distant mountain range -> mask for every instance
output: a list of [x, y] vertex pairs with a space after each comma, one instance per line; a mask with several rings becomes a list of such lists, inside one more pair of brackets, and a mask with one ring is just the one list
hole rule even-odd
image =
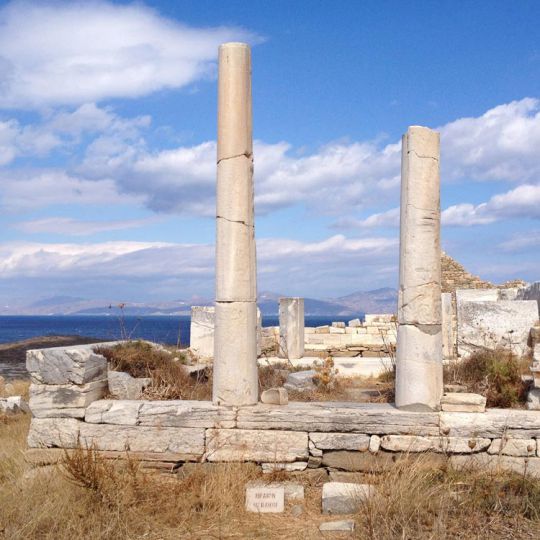
[[[38, 300], [28, 305], [6, 306], [0, 307], [0, 315], [117, 315], [121, 305], [125, 315], [136, 316], [177, 315], [190, 315], [191, 305], [212, 305], [213, 301], [208, 299], [196, 297], [191, 300], [176, 300], [168, 302], [150, 302], [146, 303], [128, 302], [122, 304], [116, 301], [112, 302], [104, 300], [90, 300], [82, 298], [65, 296], [56, 296]], [[369, 291], [360, 291], [337, 298], [323, 299], [305, 298], [305, 316], [354, 316], [366, 313], [395, 313], [397, 304], [397, 290], [390, 288], [382, 288]], [[279, 298], [285, 296], [272, 292], [261, 292], [258, 298], [258, 305], [263, 315], [272, 316], [277, 316]]]

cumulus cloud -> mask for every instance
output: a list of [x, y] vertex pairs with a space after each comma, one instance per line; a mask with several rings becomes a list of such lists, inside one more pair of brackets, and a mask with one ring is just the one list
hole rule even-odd
[[[355, 217], [357, 213], [384, 200], [394, 204], [398, 203], [400, 176], [400, 142], [382, 145], [375, 141], [328, 144], [307, 155], [298, 155], [287, 141], [273, 144], [255, 141], [255, 187], [257, 212], [265, 213], [299, 203], [320, 213], [342, 215], [336, 226], [366, 228], [377, 226], [395, 226], [399, 217], [396, 209], [380, 212], [362, 220]], [[196, 145], [151, 152], [143, 145], [138, 148], [120, 139], [105, 135], [89, 145], [81, 170], [88, 174], [113, 176], [124, 191], [147, 195], [147, 205], [154, 211], [211, 215], [214, 210], [215, 175], [215, 141], [209, 141]], [[443, 181], [500, 180], [535, 185], [540, 177], [540, 155], [537, 151], [540, 141], [536, 144], [540, 130], [540, 101], [529, 98], [496, 107], [475, 118], [460, 119], [441, 127]], [[447, 212], [448, 219], [455, 223], [460, 215], [471, 211], [469, 206]], [[486, 221], [484, 217], [477, 217], [478, 222]]]
[[15, 119], [0, 121], [0, 165], [7, 165], [21, 157], [42, 158], [46, 157], [54, 150], [59, 148], [65, 150], [79, 144], [83, 136], [98, 137], [97, 135], [105, 132], [109, 138], [119, 140], [135, 149], [141, 145], [141, 130], [149, 126], [152, 119], [147, 115], [126, 119], [119, 116], [109, 107], [101, 108], [92, 103], [87, 103], [71, 111], [59, 110], [45, 114], [41, 120], [32, 124], [23, 124]]
[[479, 117], [462, 118], [441, 127], [441, 166], [444, 180], [457, 180], [468, 178], [480, 181], [502, 180], [523, 183], [534, 181], [538, 182], [540, 175], [540, 155], [538, 151], [540, 144], [540, 100], [533, 98], [524, 99], [500, 105], [489, 110]]
[[47, 105], [74, 104], [120, 97], [138, 97], [163, 89], [184, 87], [196, 81], [213, 75], [218, 44], [228, 41], [242, 41], [257, 42], [260, 38], [245, 29], [232, 27], [199, 28], [187, 26], [161, 16], [155, 11], [139, 3], [119, 5], [104, 1], [92, 0], [69, 2], [38, 2], [16, 1], [8, 4], [0, 10], [0, 107], [29, 107], [40, 108]]
[[442, 214], [442, 221], [444, 225], [463, 226], [486, 224], [505, 219], [520, 218], [540, 219], [540, 185], [533, 185], [525, 184], [505, 193], [495, 195], [487, 202], [475, 205], [465, 203], [452, 206], [446, 209]]

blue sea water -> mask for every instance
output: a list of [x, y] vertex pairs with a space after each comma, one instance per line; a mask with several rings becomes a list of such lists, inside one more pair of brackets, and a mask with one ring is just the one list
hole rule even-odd
[[[76, 335], [101, 339], [105, 341], [129, 338], [134, 339], [144, 339], [165, 344], [189, 344], [190, 316], [147, 316], [143, 317], [127, 316], [122, 320], [113, 316], [0, 316], [0, 343], [6, 343], [46, 335]], [[316, 326], [329, 324], [333, 321], [346, 321], [349, 317], [342, 317], [306, 316], [305, 321], [306, 326]], [[279, 324], [277, 317], [263, 316], [263, 326], [275, 326]]]

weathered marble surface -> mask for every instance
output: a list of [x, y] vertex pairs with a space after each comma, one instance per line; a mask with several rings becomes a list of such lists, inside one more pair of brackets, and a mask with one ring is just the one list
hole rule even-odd
[[375, 494], [375, 487], [371, 485], [366, 484], [339, 482], [328, 482], [323, 484], [322, 497], [322, 510], [323, 514], [351, 514], [356, 512], [362, 503]]
[[402, 139], [400, 226], [400, 251], [398, 305], [398, 324], [396, 362], [396, 404], [398, 408], [418, 411], [438, 409], [443, 388], [442, 373], [441, 286], [440, 211], [440, 133], [421, 126], [410, 126]]
[[504, 438], [502, 439], [494, 439], [487, 451], [490, 454], [497, 454], [518, 457], [525, 457], [537, 455], [537, 441], [534, 439], [522, 439]]
[[304, 298], [293, 297], [291, 298], [279, 298], [279, 317], [280, 339], [279, 355], [284, 358], [297, 359], [304, 356]]
[[472, 438], [440, 437], [429, 437], [401, 435], [387, 435], [382, 437], [380, 445], [382, 449], [394, 452], [426, 452], [428, 451], [446, 453], [467, 453], [480, 452], [487, 449], [491, 445], [491, 440], [486, 438]]
[[463, 392], [448, 392], [443, 394], [441, 401], [441, 407], [442, 411], [451, 412], [476, 412], [481, 413], [485, 412], [486, 404], [486, 397], [478, 394]]
[[370, 444], [370, 436], [365, 434], [345, 433], [315, 433], [311, 432], [309, 435], [310, 441], [314, 444], [315, 448], [322, 450], [346, 450], [367, 451]]
[[48, 447], [69, 448], [75, 448], [80, 445], [84, 448], [93, 448], [97, 450], [121, 452], [125, 451], [161, 453], [165, 452], [174, 453], [180, 459], [187, 460], [198, 459], [204, 454], [205, 446], [205, 433], [203, 428], [165, 428], [134, 426], [120, 426], [97, 424], [91, 424], [69, 418], [55, 419], [40, 419], [34, 418], [31, 423], [28, 439], [28, 445], [32, 448]]
[[540, 414], [536, 411], [513, 409], [487, 409], [485, 413], [472, 413], [444, 412], [440, 413], [441, 423], [441, 433], [448, 436], [461, 437], [473, 437], [500, 438], [504, 436], [520, 439], [540, 438]]
[[85, 422], [97, 424], [102, 423], [107, 424], [176, 427], [231, 428], [235, 426], [235, 411], [231, 408], [217, 406], [208, 401], [182, 400], [156, 401], [131, 401], [101, 400], [92, 403], [86, 410]]
[[238, 430], [224, 429], [208, 429], [206, 435], [207, 453], [206, 457], [208, 461], [245, 461], [268, 462], [292, 462], [308, 458], [308, 437], [307, 433], [288, 431]]
[[530, 330], [538, 320], [538, 306], [536, 301], [531, 300], [523, 301], [465, 301], [457, 303], [458, 331], [457, 341], [458, 345], [458, 354], [463, 357], [467, 357], [478, 349], [503, 347], [509, 348], [518, 355], [525, 355], [528, 350], [528, 342]]
[[397, 410], [392, 404], [368, 404], [344, 402], [312, 402], [308, 403], [290, 402], [287, 406], [275, 407], [260, 404], [252, 407], [244, 407], [238, 410], [237, 427], [244, 429], [276, 429], [285, 430], [331, 432], [356, 432], [366, 434], [394, 434], [439, 435], [439, 414], [430, 412], [418, 413]]
[[107, 371], [107, 361], [103, 356], [92, 352], [98, 347], [115, 345], [119, 342], [106, 342], [93, 344], [30, 350], [26, 353], [26, 366], [33, 383], [62, 385], [67, 384], [85, 384], [93, 381], [105, 379]]
[[101, 399], [107, 391], [108, 385], [106, 380], [96, 380], [82, 385], [71, 384], [53, 385], [31, 383], [29, 391], [29, 406], [34, 416], [39, 418], [61, 416], [84, 417], [86, 407], [96, 400]]

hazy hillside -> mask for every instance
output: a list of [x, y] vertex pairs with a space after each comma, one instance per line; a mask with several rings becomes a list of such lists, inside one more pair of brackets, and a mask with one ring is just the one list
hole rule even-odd
[[[397, 291], [390, 288], [384, 288], [371, 291], [360, 291], [335, 299], [325, 299], [305, 298], [305, 312], [307, 316], [313, 315], [328, 316], [356, 316], [366, 313], [392, 313], [396, 310], [397, 300]], [[94, 300], [63, 296], [57, 296], [37, 300], [29, 305], [13, 306], [5, 306], [0, 309], [0, 315], [118, 315], [120, 301]], [[213, 300], [197, 297], [192, 300], [177, 300], [169, 302], [142, 303], [126, 302], [123, 308], [125, 315], [139, 316], [162, 315], [190, 315], [191, 305], [213, 305]], [[264, 315], [271, 316], [277, 316], [279, 299], [282, 295], [274, 292], [264, 291], [259, 294], [258, 305]]]

